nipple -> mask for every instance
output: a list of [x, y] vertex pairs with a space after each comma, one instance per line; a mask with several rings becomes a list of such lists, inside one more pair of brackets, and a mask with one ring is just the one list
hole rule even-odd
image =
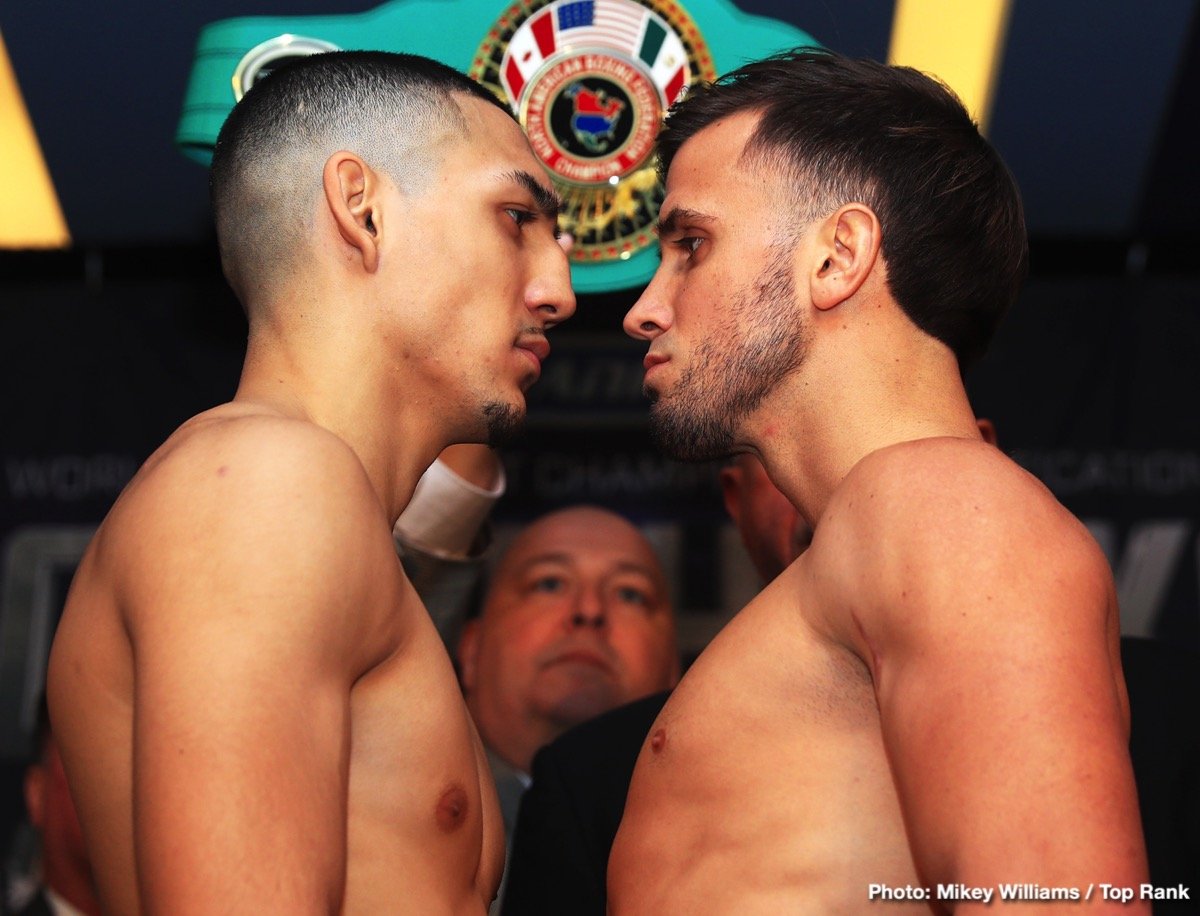
[[651, 751], [657, 754], [662, 752], [666, 744], [667, 738], [665, 728], [660, 727], [654, 731], [650, 738], [649, 744]]
[[435, 815], [438, 826], [443, 832], [451, 832], [457, 829], [465, 822], [469, 806], [467, 793], [461, 786], [455, 785], [447, 789], [441, 796], [437, 805]]

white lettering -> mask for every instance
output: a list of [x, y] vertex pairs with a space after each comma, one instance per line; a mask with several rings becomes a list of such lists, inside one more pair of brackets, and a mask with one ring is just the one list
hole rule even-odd
[[1099, 884], [1103, 900], [1115, 900], [1122, 903], [1127, 903], [1133, 899], [1134, 889], [1130, 887], [1120, 887], [1107, 884]]
[[902, 887], [871, 883], [868, 889], [868, 900], [914, 900], [923, 901], [931, 899], [929, 889], [917, 886], [907, 885]]
[[937, 889], [937, 899], [941, 900], [968, 901], [979, 901], [990, 904], [995, 892], [994, 888], [970, 887], [964, 884], [952, 884], [946, 885], [938, 884]]
[[1164, 900], [1190, 900], [1190, 889], [1182, 884], [1168, 888], [1159, 888], [1149, 884], [1141, 884], [1139, 888], [1139, 899]]

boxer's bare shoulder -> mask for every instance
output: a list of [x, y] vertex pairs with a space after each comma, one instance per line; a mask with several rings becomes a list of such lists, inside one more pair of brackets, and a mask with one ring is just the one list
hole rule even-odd
[[[1038, 611], [1053, 595], [1045, 590], [1067, 587], [1077, 600], [1068, 602], [1069, 612], [1080, 615], [1080, 625], [1101, 624], [1105, 631], [1116, 626], [1115, 597], [1107, 561], [1084, 526], [1035, 478], [994, 447], [982, 442], [947, 437], [906, 442], [871, 453], [856, 465], [833, 494], [817, 528], [809, 560], [830, 590], [821, 603], [834, 626], [840, 619], [861, 635], [890, 625], [942, 627], [937, 608], [972, 627], [987, 624], [1011, 628], [1021, 617], [1039, 621], [1046, 616]], [[984, 612], [997, 602], [1016, 604], [1003, 613], [969, 613], [974, 605]], [[1030, 605], [1021, 605], [1020, 598], [1034, 590], [1042, 597]], [[849, 606], [836, 595], [852, 596], [853, 614], [840, 613]]]
[[1119, 663], [1115, 592], [1106, 559], [1086, 530], [1039, 482], [986, 443], [945, 438], [905, 443], [868, 455], [839, 486], [819, 523], [807, 563], [822, 574], [810, 578], [823, 627], [864, 659], [872, 675], [883, 735], [919, 872], [931, 879], [984, 883], [1002, 880], [1067, 884], [1109, 873], [1133, 880], [1141, 871], [1139, 824], [1127, 753], [1128, 709]]
[[[234, 403], [207, 411], [183, 424], [144, 464], [100, 527], [71, 603], [86, 606], [93, 590], [116, 598], [114, 606], [132, 638], [141, 626], [166, 627], [176, 615], [220, 616], [223, 596], [246, 589], [272, 598], [255, 604], [260, 619], [274, 607], [286, 607], [288, 594], [308, 597], [293, 603], [284, 615], [298, 632], [321, 623], [347, 633], [346, 623], [372, 613], [394, 625], [392, 609], [379, 602], [379, 588], [393, 577], [378, 575], [379, 565], [392, 563], [389, 523], [361, 463], [351, 448], [335, 435], [315, 424]], [[323, 597], [330, 581], [344, 591], [348, 619], [330, 619]], [[373, 642], [357, 632], [342, 647], [355, 656]], [[307, 608], [322, 619], [306, 622], [294, 616]]]
[[[247, 517], [282, 507], [268, 505], [273, 500], [294, 504], [293, 511], [318, 513], [332, 505], [340, 512], [369, 513], [378, 506], [379, 522], [386, 522], [362, 465], [350, 446], [331, 432], [311, 422], [232, 402], [205, 412], [187, 421], [151, 455], [122, 495], [105, 525], [124, 525], [130, 515], [141, 532], [149, 522], [170, 526], [179, 516], [193, 523], [209, 516]], [[204, 530], [192, 533], [206, 538]]]

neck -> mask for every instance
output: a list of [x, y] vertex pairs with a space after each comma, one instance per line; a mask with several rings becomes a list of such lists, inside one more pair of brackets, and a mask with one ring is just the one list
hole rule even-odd
[[748, 419], [739, 438], [739, 448], [759, 455], [775, 485], [796, 505], [807, 522], [815, 527], [833, 493], [858, 461], [880, 449], [903, 442], [936, 437], [981, 438], [955, 359], [947, 347], [910, 326], [897, 334], [865, 334], [843, 329], [840, 337], [813, 347], [801, 369], [783, 381]]
[[314, 334], [282, 334], [270, 328], [252, 329], [246, 359], [234, 402], [278, 415], [310, 422], [338, 436], [355, 452], [393, 524], [411, 497], [417, 481], [447, 443], [431, 411], [422, 409], [432, 398], [422, 396], [421, 380], [401, 365], [372, 365], [372, 350], [358, 345], [351, 331], [325, 328]]
[[569, 729], [569, 724], [554, 721], [542, 714], [528, 709], [521, 710], [490, 697], [485, 700], [475, 691], [467, 691], [465, 698], [467, 707], [484, 743], [494, 755], [518, 771], [527, 774], [531, 771], [533, 758], [540, 749]]

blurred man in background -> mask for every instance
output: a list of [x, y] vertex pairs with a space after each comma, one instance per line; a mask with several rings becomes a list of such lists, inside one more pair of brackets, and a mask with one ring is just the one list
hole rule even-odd
[[[671, 688], [678, 680], [680, 668], [673, 610], [661, 564], [652, 546], [635, 526], [615, 513], [595, 507], [579, 506], [555, 511], [532, 522], [520, 532], [500, 558], [487, 587], [479, 617], [466, 623], [459, 649], [460, 675], [468, 706], [483, 741], [496, 786], [509, 843], [535, 752], [571, 727], [638, 698]], [[497, 912], [506, 892], [506, 878], [492, 912]]]
[[482, 738], [505, 801], [505, 786], [520, 787], [507, 804], [510, 826], [535, 753], [568, 728], [618, 706], [673, 686], [680, 675], [674, 616], [663, 571], [654, 549], [636, 527], [614, 512], [582, 505], [553, 512], [529, 524], [506, 549], [489, 581], [479, 617], [466, 623], [459, 650], [461, 679], [468, 706]]

